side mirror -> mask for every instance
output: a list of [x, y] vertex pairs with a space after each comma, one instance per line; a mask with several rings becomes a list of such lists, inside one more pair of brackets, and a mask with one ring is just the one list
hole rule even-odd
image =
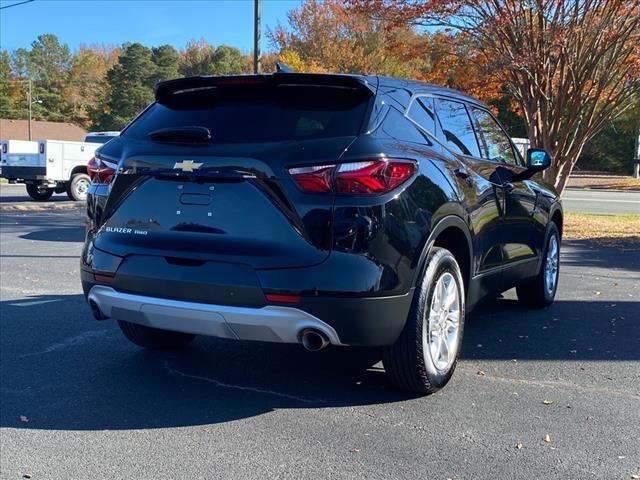
[[550, 166], [552, 161], [551, 157], [547, 151], [543, 149], [531, 148], [527, 150], [526, 158], [527, 164], [527, 168], [536, 172], [542, 171]]

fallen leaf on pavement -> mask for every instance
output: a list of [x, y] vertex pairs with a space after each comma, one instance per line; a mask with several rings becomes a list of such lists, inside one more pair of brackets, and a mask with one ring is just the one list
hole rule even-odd
[[544, 439], [544, 440], [546, 443], [550, 443], [551, 441], [549, 434], [545, 434]]
[[542, 403], [545, 405], [550, 405], [554, 403], [554, 401], [545, 399]]

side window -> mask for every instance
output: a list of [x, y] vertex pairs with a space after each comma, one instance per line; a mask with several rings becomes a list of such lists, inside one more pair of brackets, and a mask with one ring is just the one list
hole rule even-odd
[[435, 126], [435, 115], [432, 97], [422, 96], [415, 98], [411, 103], [407, 115], [425, 130], [435, 136], [436, 129]]
[[514, 153], [510, 140], [494, 118], [486, 111], [476, 108], [472, 108], [472, 113], [475, 120], [483, 154], [483, 157], [493, 161], [515, 165], [519, 164]]
[[441, 99], [436, 99], [438, 117], [443, 129], [445, 144], [453, 150], [462, 154], [471, 156], [480, 157], [480, 153], [477, 141], [472, 124], [464, 104], [458, 102]]

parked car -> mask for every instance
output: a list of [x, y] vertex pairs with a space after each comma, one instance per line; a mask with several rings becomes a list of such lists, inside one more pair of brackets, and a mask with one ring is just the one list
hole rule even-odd
[[529, 148], [525, 162], [488, 108], [476, 100], [453, 90], [405, 80], [372, 76], [277, 73], [272, 75], [186, 78], [158, 84], [155, 101], [115, 139], [95, 152], [100, 175], [89, 188], [87, 235], [81, 259], [81, 281], [95, 319], [115, 318], [127, 339], [144, 348], [165, 350], [185, 347], [196, 334], [235, 339], [301, 344], [314, 352], [330, 345], [381, 347], [384, 365], [394, 385], [426, 395], [444, 386], [452, 376], [461, 345], [465, 316], [478, 302], [515, 286], [523, 305], [542, 308], [555, 300], [563, 214], [558, 194], [537, 175], [551, 163], [546, 151]]
[[120, 132], [92, 132], [87, 134], [84, 142], [63, 141], [55, 140], [42, 140], [35, 142], [2, 141], [2, 150], [7, 150], [7, 155], [2, 158], [0, 165], [2, 169], [0, 175], [11, 183], [21, 183], [25, 184], [28, 195], [36, 201], [46, 201], [55, 193], [66, 193], [71, 200], [80, 201], [86, 200], [86, 195], [90, 182], [90, 178], [87, 174], [87, 163], [93, 156], [94, 151], [104, 143], [117, 136]]

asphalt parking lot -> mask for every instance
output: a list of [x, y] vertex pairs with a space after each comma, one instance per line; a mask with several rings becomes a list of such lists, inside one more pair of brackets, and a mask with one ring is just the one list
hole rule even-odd
[[4, 211], [0, 213], [0, 477], [6, 479], [138, 478], [143, 479], [346, 478], [459, 479], [628, 479], [640, 472], [640, 244], [603, 247], [584, 241], [564, 242], [558, 301], [543, 311], [527, 311], [515, 304], [513, 292], [474, 311], [468, 318], [460, 363], [451, 383], [435, 396], [416, 398], [390, 389], [380, 364], [368, 369], [349, 368], [349, 356], [339, 351], [310, 354], [300, 348], [199, 338], [188, 351], [177, 354], [150, 354], [128, 344], [112, 321], [96, 322], [85, 305], [78, 278], [78, 259], [83, 237], [83, 208], [41, 211]]

